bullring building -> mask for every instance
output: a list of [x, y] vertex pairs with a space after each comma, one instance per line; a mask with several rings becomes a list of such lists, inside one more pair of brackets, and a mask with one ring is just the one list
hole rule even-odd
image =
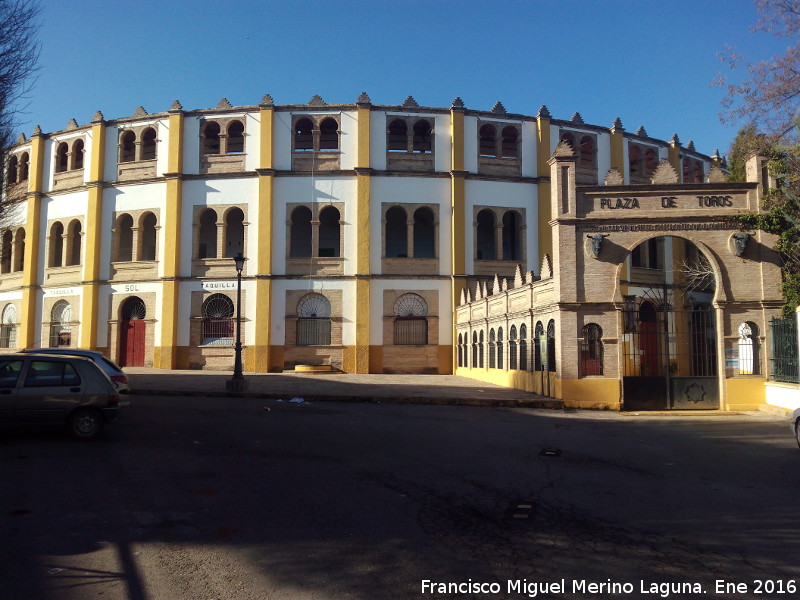
[[[710, 184], [719, 159], [698, 153], [691, 142], [655, 140], [642, 128], [627, 132], [618, 118], [610, 127], [586, 124], [577, 112], [570, 120], [554, 119], [543, 105], [536, 115], [509, 114], [499, 102], [489, 111], [469, 110], [458, 97], [450, 107], [421, 107], [410, 95], [401, 105], [376, 105], [363, 93], [354, 104], [329, 104], [316, 95], [306, 104], [276, 105], [268, 94], [256, 106], [232, 106], [225, 98], [214, 108], [187, 111], [176, 101], [166, 112], [148, 113], [140, 106], [131, 117], [108, 120], [99, 111], [87, 125], [71, 120], [64, 130], [21, 137], [5, 154], [5, 200], [10, 201], [0, 233], [0, 348], [67, 346], [99, 349], [123, 365], [183, 369], [231, 369], [237, 283], [233, 257], [243, 252], [242, 317], [245, 371], [272, 372], [323, 363], [352, 373], [448, 373], [489, 369], [489, 328], [456, 324], [459, 305], [540, 281], [544, 272], [570, 273], [585, 262], [560, 232], [559, 201], [568, 210], [576, 190], [614, 189], [581, 237], [603, 233], [602, 216], [642, 215], [643, 189], [656, 190], [658, 173], [667, 170], [673, 198]], [[673, 255], [690, 256], [693, 250], [649, 236], [632, 239], [617, 260], [632, 262], [652, 285]], [[621, 292], [595, 308], [622, 322], [625, 312], [641, 309], [634, 283], [624, 277]], [[543, 338], [579, 340], [582, 325], [560, 333], [561, 318], [542, 319]], [[472, 339], [481, 329], [487, 359], [472, 361]], [[503, 371], [509, 372], [509, 346], [498, 346], [494, 327], [491, 353], [504, 352]], [[525, 368], [535, 368], [534, 343], [529, 343]], [[647, 310], [662, 311], [666, 303], [653, 300]], [[538, 324], [534, 318], [526, 327], [532, 341]], [[596, 248], [611, 243], [600, 236], [592, 240]], [[600, 376], [597, 363], [587, 376]], [[521, 368], [517, 346], [514, 367]]]

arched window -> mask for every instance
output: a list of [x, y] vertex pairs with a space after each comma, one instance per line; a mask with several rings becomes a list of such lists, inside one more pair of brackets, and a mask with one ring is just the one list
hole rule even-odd
[[71, 347], [71, 341], [72, 316], [70, 304], [64, 300], [59, 300], [53, 307], [51, 311], [51, 317], [49, 343], [49, 347]]
[[128, 214], [124, 214], [119, 217], [117, 227], [118, 244], [117, 261], [125, 262], [133, 260], [133, 217]]
[[407, 125], [405, 121], [401, 119], [395, 119], [389, 124], [387, 134], [387, 148], [389, 152], [407, 152], [408, 148], [408, 144]]
[[8, 160], [7, 167], [7, 184], [16, 184], [18, 180], [18, 159], [16, 155], [12, 155]]
[[121, 320], [131, 321], [132, 320], [142, 320], [146, 318], [146, 304], [142, 299], [136, 296], [129, 296], [123, 303], [120, 310], [120, 314]]
[[226, 295], [217, 293], [210, 296], [204, 301], [201, 308], [202, 324], [202, 345], [225, 346], [233, 345], [234, 337], [235, 312], [233, 301]]
[[207, 123], [203, 130], [202, 154], [206, 155], [220, 154], [220, 133], [221, 129], [219, 123], [211, 121]]
[[72, 150], [72, 169], [84, 169], [84, 142], [82, 139], [78, 139], [73, 143]]
[[472, 355], [471, 368], [476, 368], [478, 364], [478, 339], [477, 332], [473, 332], [472, 343]]
[[496, 128], [490, 124], [484, 124], [479, 131], [479, 155], [482, 156], [492, 157], [496, 156], [496, 136], [497, 138]]
[[594, 149], [594, 141], [592, 137], [588, 136], [583, 136], [580, 141], [580, 166], [585, 167], [594, 167], [594, 158], [595, 154]]
[[504, 369], [504, 345], [503, 328], [499, 326], [498, 330], [497, 343], [497, 369]]
[[457, 366], [462, 368], [463, 364], [463, 334], [459, 333], [458, 337], [457, 354]]
[[526, 324], [521, 324], [519, 332], [520, 339], [519, 344], [519, 370], [524, 371], [528, 371], [528, 352], [527, 329]]
[[64, 172], [68, 170], [69, 150], [69, 145], [65, 142], [61, 142], [57, 147], [56, 153], [55, 170], [57, 172]]
[[496, 368], [496, 334], [494, 328], [491, 328], [489, 332], [489, 337], [488, 341], [489, 345], [488, 352], [488, 368], [492, 369]]
[[320, 124], [320, 150], [325, 151], [338, 150], [339, 148], [338, 125], [337, 120], [330, 118], [325, 118]]
[[640, 170], [640, 166], [641, 158], [639, 146], [633, 145], [629, 146], [629, 172], [631, 176], [635, 176], [639, 174]]
[[136, 145], [135, 143], [136, 135], [134, 131], [129, 130], [123, 131], [120, 137], [119, 158], [119, 163], [131, 162], [135, 160], [135, 155]]
[[398, 206], [393, 206], [387, 210], [386, 215], [385, 233], [386, 237], [386, 258], [404, 258], [408, 256], [407, 215], [405, 209]]
[[0, 273], [7, 273], [11, 272], [12, 262], [13, 238], [13, 233], [9, 230], [5, 230], [2, 235], [2, 242], [0, 252]]
[[478, 360], [478, 364], [479, 368], [484, 368], [484, 331], [480, 329], [479, 336], [479, 345]]
[[556, 357], [555, 334], [555, 324], [554, 320], [549, 320], [547, 328], [547, 365], [550, 372], [556, 372]]
[[509, 126], [502, 129], [502, 137], [501, 154], [503, 158], [518, 158], [519, 154], [518, 147], [518, 132], [516, 127]]
[[494, 260], [496, 257], [496, 239], [495, 216], [493, 211], [486, 209], [479, 211], [477, 217], [477, 242], [476, 247], [478, 260]]
[[63, 238], [64, 230], [63, 223], [57, 222], [51, 226], [49, 240], [50, 251], [49, 256], [49, 267], [61, 267], [63, 264]]
[[657, 167], [658, 162], [656, 153], [654, 149], [649, 149], [645, 151], [645, 173], [648, 177], [652, 176], [655, 171]]
[[534, 349], [534, 371], [543, 371], [543, 366], [541, 348], [541, 340], [544, 333], [544, 328], [542, 322], [538, 321], [535, 327], [535, 334], [532, 342]]
[[301, 298], [297, 306], [297, 317], [296, 344], [300, 346], [316, 345], [331, 345], [331, 308], [329, 300], [324, 296], [318, 293], [309, 293]]
[[340, 214], [338, 209], [332, 206], [328, 206], [321, 210], [319, 218], [319, 257], [341, 257], [340, 240]]
[[588, 323], [582, 329], [579, 347], [580, 361], [580, 376], [594, 376], [603, 375], [603, 355], [602, 330], [599, 325], [592, 323]]
[[8, 304], [4, 307], [0, 321], [0, 348], [16, 348], [17, 311], [13, 304]]
[[19, 171], [18, 181], [24, 181], [28, 180], [29, 174], [29, 156], [27, 152], [20, 154], [19, 165]]
[[14, 237], [13, 262], [13, 271], [15, 272], [24, 271], [25, 242], [25, 229], [21, 227], [17, 229]]
[[517, 331], [516, 326], [512, 325], [509, 332], [509, 370], [517, 370], [518, 366], [517, 353]]
[[155, 214], [148, 212], [141, 217], [139, 231], [141, 250], [139, 260], [146, 261], [152, 261], [156, 260], [157, 254], [157, 237], [156, 232], [157, 220]]
[[312, 226], [311, 222], [312, 216], [311, 210], [305, 206], [299, 206], [294, 209], [291, 214], [290, 237], [290, 257], [297, 258], [311, 257], [312, 253]]
[[760, 374], [760, 362], [758, 342], [758, 330], [756, 324], [751, 322], [746, 322], [741, 324], [738, 328], [739, 339], [738, 343], [739, 355], [739, 375], [756, 375]]
[[413, 125], [413, 151], [421, 153], [431, 152], [432, 148], [431, 124], [426, 120], [420, 119]]
[[236, 153], [244, 153], [244, 126], [242, 122], [234, 119], [228, 126], [227, 131], [227, 154]]
[[81, 223], [76, 219], [71, 221], [67, 230], [67, 242], [68, 246], [67, 259], [67, 265], [71, 266], [81, 264], [81, 241], [82, 237], [81, 230]]
[[414, 212], [413, 235], [413, 256], [416, 258], [435, 258], [436, 254], [435, 249], [435, 234], [434, 213], [429, 207], [420, 207]]
[[226, 213], [225, 220], [225, 257], [231, 258], [236, 256], [240, 253], [244, 253], [244, 214], [242, 210], [238, 208], [233, 208]]
[[200, 226], [199, 233], [199, 247], [198, 258], [217, 258], [217, 215], [215, 211], [211, 209], [207, 209], [201, 213], [199, 221]]
[[413, 293], [407, 293], [399, 297], [395, 303], [393, 312], [395, 316], [394, 325], [394, 345], [428, 345], [428, 334], [427, 321], [428, 309], [427, 304], [421, 296]]
[[151, 128], [147, 128], [142, 132], [141, 153], [141, 160], [155, 160], [157, 155], [157, 138], [155, 129]]
[[307, 118], [302, 118], [295, 123], [294, 130], [294, 151], [314, 151], [313, 134], [313, 125], [311, 120]]
[[507, 211], [503, 216], [503, 260], [513, 260], [517, 261], [521, 259], [522, 219], [520, 215], [515, 211]]

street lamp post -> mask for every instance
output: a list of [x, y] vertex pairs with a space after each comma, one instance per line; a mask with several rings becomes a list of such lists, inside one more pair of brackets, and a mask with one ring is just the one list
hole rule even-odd
[[234, 370], [232, 378], [226, 382], [227, 391], [232, 392], [241, 392], [246, 391], [248, 387], [248, 383], [243, 374], [242, 361], [241, 326], [241, 283], [242, 273], [246, 259], [240, 251], [234, 258], [237, 275], [237, 294], [236, 317], [236, 331], [235, 354]]

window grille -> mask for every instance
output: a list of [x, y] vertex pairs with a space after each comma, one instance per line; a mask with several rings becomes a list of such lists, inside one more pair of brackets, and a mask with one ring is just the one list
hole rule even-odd
[[409, 293], [400, 296], [395, 303], [393, 312], [395, 316], [394, 327], [394, 345], [427, 345], [428, 341], [427, 304], [423, 298], [417, 294]]
[[497, 369], [504, 369], [504, 356], [503, 333], [503, 329], [498, 327], [497, 350]]
[[301, 346], [312, 345], [331, 345], [331, 310], [330, 303], [326, 297], [317, 293], [310, 293], [302, 297], [297, 306], [297, 313], [298, 317], [296, 333], [296, 344]]
[[739, 337], [738, 347], [739, 351], [739, 375], [760, 374], [759, 364], [757, 330], [754, 323], [746, 322], [740, 325], [738, 329]]
[[49, 343], [50, 347], [71, 347], [71, 307], [68, 302], [62, 300], [57, 302], [54, 306], [51, 312], [50, 336]]
[[0, 348], [16, 348], [16, 321], [17, 320], [16, 309], [13, 304], [9, 304], [3, 309], [2, 316], [2, 321], [0, 325]]
[[555, 337], [555, 325], [554, 320], [550, 320], [547, 327], [547, 358], [548, 370], [552, 372], [556, 372], [556, 360]]
[[519, 370], [524, 371], [528, 371], [528, 355], [527, 332], [527, 328], [525, 324], [520, 325], [519, 357], [519, 361], [520, 363]]
[[495, 330], [491, 329], [489, 333], [489, 350], [488, 354], [489, 368], [492, 369], [496, 368], [496, 337]]
[[580, 376], [595, 376], [603, 374], [603, 358], [602, 331], [599, 325], [593, 323], [589, 323], [583, 327], [582, 336], [579, 342], [580, 368]]
[[517, 370], [517, 333], [516, 326], [512, 326], [510, 330], [509, 339], [509, 370]]
[[234, 342], [234, 306], [232, 300], [223, 294], [212, 294], [203, 304], [201, 312], [203, 317], [202, 328], [202, 345], [223, 346], [231, 346]]
[[786, 318], [782, 319], [772, 318], [770, 324], [772, 343], [771, 361], [772, 365], [772, 379], [779, 382], [800, 383], [800, 371], [798, 363], [800, 359], [798, 349], [798, 331], [796, 318]]
[[536, 323], [535, 332], [535, 336], [533, 341], [534, 351], [534, 371], [543, 371], [543, 366], [541, 352], [541, 345], [540, 343], [541, 337], [544, 333], [544, 327], [540, 321]]

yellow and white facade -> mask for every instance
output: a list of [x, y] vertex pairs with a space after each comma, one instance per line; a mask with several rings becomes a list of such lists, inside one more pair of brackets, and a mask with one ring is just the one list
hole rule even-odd
[[140, 107], [130, 118], [106, 119], [99, 111], [86, 126], [73, 121], [62, 131], [24, 136], [5, 153], [5, 200], [10, 203], [2, 222], [0, 274], [1, 347], [8, 349], [60, 345], [99, 349], [123, 364], [168, 368], [230, 369], [233, 362], [232, 325], [236, 295], [236, 273], [232, 257], [241, 252], [247, 259], [242, 281], [242, 317], [245, 370], [260, 372], [279, 371], [303, 364], [329, 364], [352, 373], [452, 373], [455, 369], [455, 313], [463, 292], [497, 276], [513, 277], [517, 267], [538, 275], [543, 261], [553, 256], [551, 156], [562, 139], [576, 151], [575, 183], [599, 186], [613, 169], [623, 185], [645, 183], [661, 161], [669, 161], [683, 183], [704, 182], [714, 160], [688, 145], [650, 138], [643, 129], [627, 133], [617, 119], [611, 128], [585, 124], [578, 113], [570, 120], [552, 119], [544, 106], [536, 115], [508, 114], [500, 102], [490, 111], [470, 110], [457, 98], [450, 107], [421, 107], [410, 97], [401, 105], [376, 105], [363, 93], [354, 104], [332, 105], [315, 96], [306, 104], [276, 105], [268, 94], [254, 106], [233, 106], [224, 99], [214, 108], [186, 111], [177, 101], [165, 112], [150, 114]]

